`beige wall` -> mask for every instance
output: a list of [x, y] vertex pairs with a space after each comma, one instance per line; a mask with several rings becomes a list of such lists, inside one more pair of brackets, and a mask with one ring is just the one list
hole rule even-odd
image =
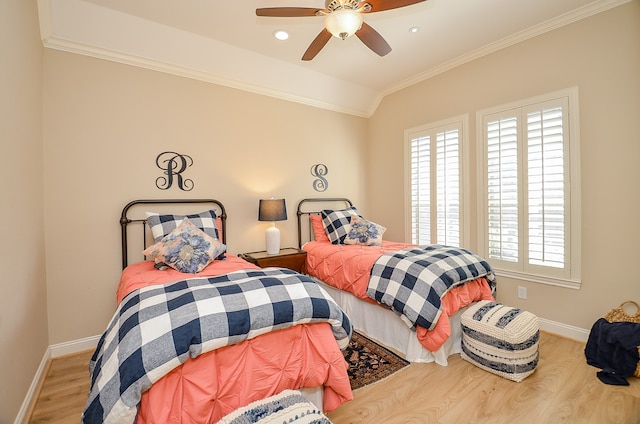
[[[229, 212], [229, 250], [233, 253], [262, 249], [265, 224], [256, 221], [258, 198], [274, 195], [287, 198], [289, 220], [280, 224], [284, 246], [296, 244], [295, 205], [301, 198], [314, 196], [310, 166], [322, 162], [329, 167], [327, 196], [349, 196], [374, 221], [386, 223], [389, 238], [404, 238], [403, 203], [403, 130], [459, 114], [470, 114], [471, 152], [475, 157], [475, 110], [572, 86], [580, 87], [583, 221], [583, 285], [579, 291], [500, 279], [499, 300], [526, 308], [547, 319], [583, 329], [624, 298], [640, 299], [640, 289], [633, 271], [635, 241], [640, 235], [638, 219], [640, 169], [635, 163], [640, 154], [640, 78], [640, 4], [638, 0], [475, 61], [385, 98], [374, 117], [367, 120], [142, 69], [57, 51], [41, 49], [35, 1], [12, 0], [0, 3], [0, 32], [7, 41], [2, 48], [0, 119], [4, 157], [2, 171], [3, 219], [6, 240], [0, 253], [6, 273], [0, 305], [0, 423], [13, 421], [48, 346], [100, 334], [115, 307], [114, 294], [120, 271], [118, 218], [123, 205], [136, 198], [215, 197], [224, 202]], [[196, 163], [187, 172], [196, 184], [192, 192], [158, 190], [154, 183], [160, 172], [153, 163], [157, 154], [168, 149], [191, 155]], [[516, 285], [527, 285], [529, 300], [516, 299]]]
[[[402, 207], [384, 207], [403, 203], [403, 135], [405, 129], [464, 114], [469, 114], [471, 150], [470, 179], [475, 185], [476, 159], [476, 111], [486, 108], [574, 86], [579, 87], [580, 113], [582, 189], [582, 285], [580, 291], [503, 278], [498, 282], [498, 301], [531, 310], [542, 318], [588, 330], [597, 318], [626, 299], [640, 300], [640, 286], [635, 271], [637, 259], [636, 242], [640, 236], [640, 222], [637, 211], [640, 206], [640, 168], [637, 164], [640, 149], [640, 2], [634, 1], [624, 5], [492, 54], [385, 97], [369, 124], [368, 133], [369, 156], [367, 204], [373, 214], [371, 218], [388, 226], [388, 236], [398, 239], [404, 238], [404, 223]], [[528, 288], [528, 301], [516, 297], [518, 284]], [[477, 243], [477, 224], [473, 221], [473, 243]], [[471, 210], [477, 210], [477, 198], [473, 192]]]
[[0, 300], [0, 423], [10, 423], [15, 418], [48, 346], [46, 290], [44, 251], [42, 162], [42, 93], [41, 74], [43, 49], [39, 37], [36, 1], [12, 0], [0, 2], [0, 38], [4, 41], [0, 50], [0, 141], [2, 156], [0, 171], [0, 196], [2, 200], [0, 211], [3, 239], [0, 245], [0, 264], [3, 273]]
[[[101, 334], [115, 308], [115, 290], [120, 276], [120, 212], [128, 201], [143, 198], [189, 198], [213, 197], [225, 203], [228, 214], [228, 247], [231, 254], [264, 249], [264, 232], [269, 224], [257, 221], [258, 199], [270, 196], [284, 197], [287, 201], [289, 219], [279, 224], [283, 246], [294, 246], [297, 242], [295, 207], [298, 201], [318, 194], [312, 187], [311, 165], [321, 163], [328, 165], [329, 196], [348, 194], [358, 201], [365, 190], [362, 151], [365, 143], [366, 120], [189, 79], [97, 59], [46, 49], [44, 57], [44, 143], [45, 211], [50, 343], [54, 344]], [[184, 174], [196, 184], [192, 191], [181, 191], [176, 186], [163, 192], [154, 185], [161, 172], [154, 164], [157, 154], [169, 150], [190, 155], [195, 164]]]

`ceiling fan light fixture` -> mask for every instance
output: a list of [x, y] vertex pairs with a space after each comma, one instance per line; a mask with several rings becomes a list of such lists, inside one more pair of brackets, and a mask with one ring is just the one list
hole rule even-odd
[[332, 12], [325, 17], [325, 27], [332, 35], [343, 40], [352, 35], [361, 28], [363, 21], [363, 17], [360, 12], [350, 9], [340, 9]]

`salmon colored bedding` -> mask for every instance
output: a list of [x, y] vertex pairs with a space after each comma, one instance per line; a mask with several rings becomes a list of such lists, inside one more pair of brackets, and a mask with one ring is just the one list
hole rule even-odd
[[[361, 299], [373, 303], [378, 303], [367, 296], [366, 292], [372, 267], [378, 258], [383, 254], [415, 246], [410, 244], [386, 241], [382, 242], [382, 246], [336, 245], [329, 242], [310, 241], [302, 247], [307, 253], [307, 273], [336, 288], [348, 292]], [[484, 277], [482, 277], [452, 289], [447, 292], [442, 299], [443, 312], [432, 331], [418, 326], [416, 333], [419, 341], [426, 349], [433, 352], [439, 349], [451, 334], [449, 317], [461, 309], [476, 301], [483, 300], [494, 300], [491, 290]]]
[[[143, 394], [139, 407], [137, 424], [194, 423], [215, 423], [225, 415], [242, 406], [278, 393], [285, 389], [297, 389], [324, 386], [323, 410], [331, 411], [352, 398], [346, 363], [327, 322], [294, 326], [266, 334], [192, 358], [162, 378]], [[195, 276], [180, 273], [172, 269], [161, 271], [155, 269], [151, 260], [131, 265], [124, 270], [117, 292], [118, 302], [131, 291], [149, 285], [173, 282]], [[215, 276], [241, 269], [257, 269], [259, 268], [233, 255], [227, 255], [227, 259], [214, 261], [195, 277]]]
[[129, 293], [134, 290], [151, 285], [163, 284], [177, 281], [189, 278], [212, 277], [243, 269], [260, 269], [259, 267], [235, 256], [226, 254], [226, 259], [222, 260], [215, 260], [205, 268], [199, 274], [187, 274], [181, 273], [171, 267], [163, 271], [155, 269], [153, 261], [147, 261], [136, 263], [127, 267], [122, 273], [119, 285], [116, 294], [116, 299], [118, 303]]

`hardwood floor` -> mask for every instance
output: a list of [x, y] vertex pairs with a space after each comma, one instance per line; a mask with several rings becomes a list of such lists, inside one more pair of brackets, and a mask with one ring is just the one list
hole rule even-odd
[[521, 383], [516, 383], [486, 372], [461, 359], [459, 355], [451, 356], [448, 367], [440, 367], [434, 364], [412, 364], [378, 385], [366, 387], [356, 392], [353, 401], [329, 415], [336, 424], [363, 423], [407, 424], [412, 423], [553, 423], [640, 424], [640, 379], [633, 378], [630, 386], [621, 387], [605, 385], [596, 378], [596, 369], [586, 364], [583, 343], [542, 332], [540, 344], [541, 361], [535, 372]]
[[[601, 383], [596, 377], [596, 369], [586, 364], [583, 343], [542, 332], [540, 343], [541, 360], [536, 372], [519, 384], [482, 371], [455, 355], [450, 358], [448, 368], [433, 364], [412, 364], [385, 380], [356, 391], [353, 400], [328, 415], [335, 424], [377, 423], [396, 424], [454, 423], [458, 424], [475, 423], [505, 424], [510, 423], [640, 424], [640, 378], [630, 378], [631, 386], [612, 386]], [[30, 423], [78, 424], [90, 383], [87, 368], [91, 352], [78, 354], [53, 360], [33, 411]]]
[[29, 422], [35, 424], [45, 423], [56, 424], [79, 423], [84, 405], [87, 399], [90, 382], [88, 366], [93, 351], [88, 351], [62, 357], [52, 360], [41, 388]]

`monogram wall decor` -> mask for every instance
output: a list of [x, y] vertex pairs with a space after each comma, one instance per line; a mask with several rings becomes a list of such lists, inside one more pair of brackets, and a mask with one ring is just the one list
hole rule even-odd
[[178, 188], [184, 191], [189, 191], [193, 189], [194, 185], [193, 180], [183, 178], [182, 173], [189, 167], [193, 165], [193, 160], [190, 156], [171, 151], [167, 151], [159, 154], [156, 159], [156, 164], [163, 172], [163, 176], [158, 177], [156, 180], [156, 187], [161, 190], [167, 190], [176, 182]]
[[314, 177], [318, 177], [313, 181], [313, 189], [319, 192], [324, 192], [328, 187], [328, 181], [324, 176], [328, 174], [328, 167], [323, 164], [316, 164], [311, 167], [311, 173]]

